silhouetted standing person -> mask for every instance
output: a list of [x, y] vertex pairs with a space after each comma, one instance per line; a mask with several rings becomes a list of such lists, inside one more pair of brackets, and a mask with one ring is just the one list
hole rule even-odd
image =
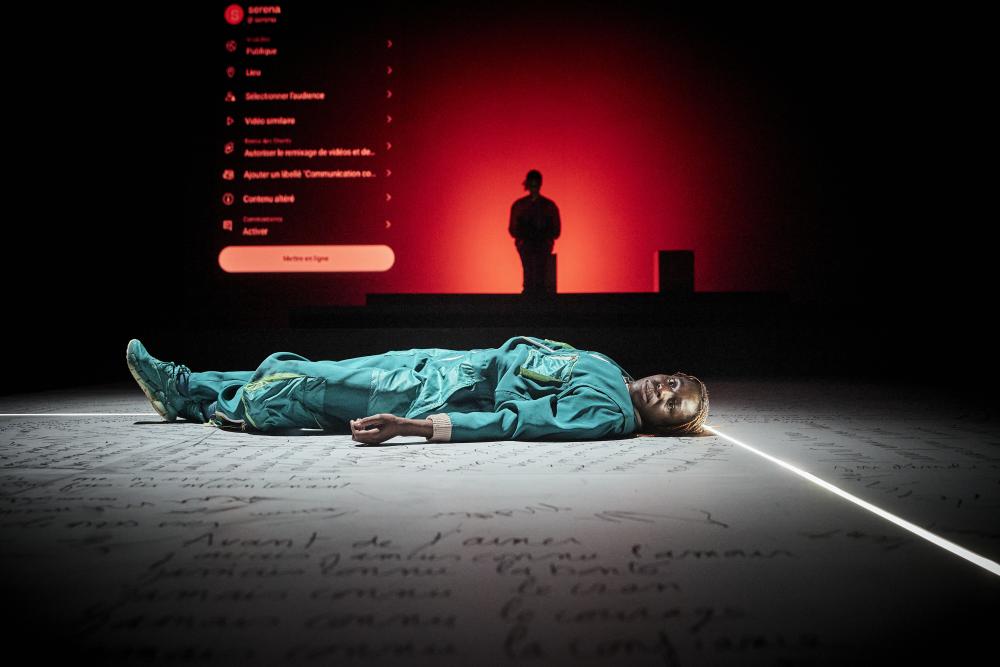
[[552, 252], [554, 242], [561, 234], [561, 224], [559, 211], [554, 201], [539, 194], [543, 175], [537, 170], [532, 169], [527, 173], [523, 186], [529, 191], [528, 195], [518, 199], [512, 204], [509, 225], [509, 232], [515, 239], [515, 243], [521, 259], [523, 270], [523, 293], [540, 293], [546, 290], [545, 278], [547, 261]]

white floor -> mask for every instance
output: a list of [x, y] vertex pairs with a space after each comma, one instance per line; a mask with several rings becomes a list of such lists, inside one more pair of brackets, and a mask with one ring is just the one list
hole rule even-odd
[[[422, 438], [397, 439], [382, 447], [360, 447], [348, 437], [310, 432], [288, 437], [239, 434], [188, 422], [162, 423], [137, 388], [124, 385], [0, 398], [0, 562], [8, 611], [28, 648], [97, 663], [484, 665], [520, 664], [630, 665], [866, 664], [888, 659], [957, 658], [990, 645], [985, 630], [1000, 621], [1000, 576], [990, 569], [1000, 557], [1000, 432], [992, 415], [912, 389], [845, 382], [710, 382], [714, 436], [569, 443], [535, 442], [425, 443]], [[774, 458], [845, 492], [841, 496]], [[929, 532], [923, 536], [893, 522], [892, 516]]]

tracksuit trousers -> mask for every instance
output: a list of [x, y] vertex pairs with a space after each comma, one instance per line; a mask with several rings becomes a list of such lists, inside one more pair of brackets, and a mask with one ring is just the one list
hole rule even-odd
[[206, 421], [212, 421], [215, 426], [264, 431], [286, 428], [319, 428], [350, 432], [348, 420], [368, 416], [374, 369], [413, 368], [416, 355], [399, 353], [370, 355], [337, 361], [329, 360], [313, 361], [293, 352], [277, 352], [270, 355], [253, 371], [207, 371], [190, 373], [187, 384], [188, 396], [197, 401]]

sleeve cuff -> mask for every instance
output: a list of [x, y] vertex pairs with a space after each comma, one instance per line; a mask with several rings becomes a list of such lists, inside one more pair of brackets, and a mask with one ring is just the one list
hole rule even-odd
[[447, 442], [451, 440], [452, 428], [452, 423], [450, 418], [447, 413], [436, 413], [428, 416], [432, 423], [433, 434], [428, 438], [427, 442]]

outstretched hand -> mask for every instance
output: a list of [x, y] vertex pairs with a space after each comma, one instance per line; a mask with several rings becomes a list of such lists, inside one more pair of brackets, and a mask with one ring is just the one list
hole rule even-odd
[[353, 440], [368, 444], [378, 444], [398, 435], [404, 435], [404, 419], [389, 413], [380, 413], [373, 415], [349, 421]]

